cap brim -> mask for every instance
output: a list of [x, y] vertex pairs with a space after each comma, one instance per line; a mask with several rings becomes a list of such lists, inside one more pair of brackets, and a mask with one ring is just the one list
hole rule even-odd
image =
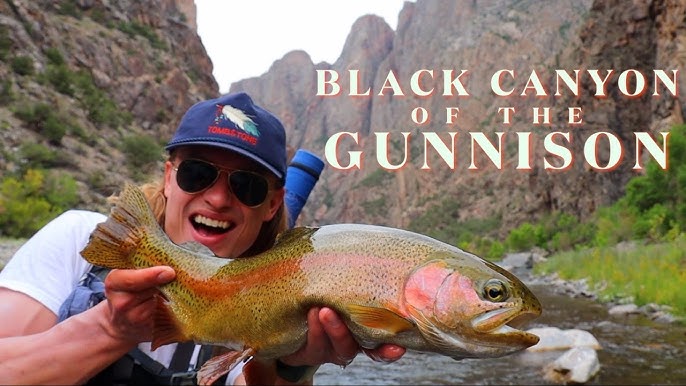
[[168, 151], [170, 151], [177, 147], [191, 145], [200, 145], [216, 147], [232, 151], [244, 156], [256, 162], [267, 169], [275, 175], [278, 179], [283, 180], [285, 176], [280, 172], [276, 168], [247, 150], [240, 147], [225, 143], [213, 141], [189, 141], [187, 142], [180, 142], [169, 144], [164, 148]]

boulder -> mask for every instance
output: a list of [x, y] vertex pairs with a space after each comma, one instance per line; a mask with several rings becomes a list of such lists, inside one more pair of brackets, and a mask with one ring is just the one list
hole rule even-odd
[[537, 344], [527, 349], [527, 351], [534, 352], [557, 350], [565, 350], [573, 348], [589, 348], [595, 350], [602, 348], [597, 339], [588, 331], [577, 329], [562, 330], [556, 327], [544, 327], [540, 328], [534, 328], [527, 331], [540, 337], [540, 340]]
[[544, 368], [544, 375], [547, 380], [552, 382], [565, 384], [574, 383], [586, 383], [600, 371], [600, 365], [596, 351], [589, 347], [576, 347], [567, 351]]

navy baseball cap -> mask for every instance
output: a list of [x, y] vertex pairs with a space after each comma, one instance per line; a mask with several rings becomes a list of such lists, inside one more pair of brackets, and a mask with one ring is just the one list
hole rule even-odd
[[287, 165], [287, 160], [284, 128], [281, 122], [270, 112], [256, 105], [246, 93], [232, 93], [213, 99], [199, 102], [192, 106], [183, 116], [175, 134], [165, 148], [168, 152], [177, 147], [187, 145], [202, 145], [215, 146], [236, 152], [257, 162], [273, 173], [283, 181], [285, 177]]

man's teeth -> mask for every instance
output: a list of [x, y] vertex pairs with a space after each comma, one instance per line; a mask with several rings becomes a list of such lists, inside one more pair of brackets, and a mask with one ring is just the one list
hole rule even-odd
[[201, 215], [196, 215], [194, 219], [195, 222], [203, 225], [216, 228], [227, 229], [229, 228], [229, 222], [227, 221], [221, 221], [208, 218]]

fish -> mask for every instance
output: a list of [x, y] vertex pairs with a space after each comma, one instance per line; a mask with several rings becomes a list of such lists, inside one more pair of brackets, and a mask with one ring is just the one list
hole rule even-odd
[[517, 328], [542, 314], [541, 304], [532, 292], [513, 274], [495, 264], [448, 244], [418, 233], [395, 228], [362, 224], [340, 224], [293, 228], [282, 233], [271, 248], [253, 257], [230, 259], [217, 257], [197, 243], [175, 245], [157, 222], [143, 193], [135, 186], [126, 184], [107, 220], [97, 225], [81, 254], [89, 263], [113, 269], [136, 269], [161, 265], [171, 266], [176, 272], [176, 280], [161, 286], [153, 319], [152, 349], [174, 342], [191, 341], [227, 347], [230, 352], [210, 359], [198, 372], [198, 384], [212, 383], [241, 361], [258, 358], [263, 361], [282, 357], [295, 352], [307, 342], [307, 311], [313, 307], [329, 307], [337, 312], [362, 348], [375, 348], [382, 344], [396, 344], [412, 350], [437, 353], [459, 360], [465, 358], [494, 358], [514, 353], [536, 344], [540, 338]]

